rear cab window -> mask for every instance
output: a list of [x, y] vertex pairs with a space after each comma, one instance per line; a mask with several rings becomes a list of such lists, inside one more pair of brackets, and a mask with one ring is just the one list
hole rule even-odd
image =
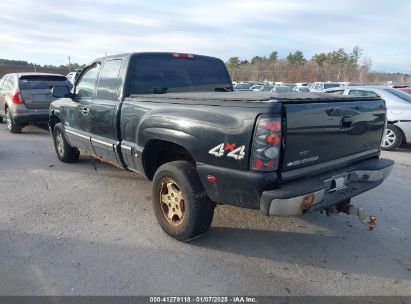
[[[209, 91], [232, 91], [232, 85], [230, 77], [224, 63], [220, 60], [211, 57], [182, 54], [174, 54], [167, 53], [163, 54], [137, 54], [132, 56], [128, 76], [128, 80], [129, 94], [158, 94], [170, 92], [186, 92]], [[176, 57], [180, 55], [185, 56]]]

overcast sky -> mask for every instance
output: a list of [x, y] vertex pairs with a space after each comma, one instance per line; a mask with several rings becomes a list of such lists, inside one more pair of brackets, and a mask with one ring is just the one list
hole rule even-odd
[[300, 0], [244, 1], [240, 0], [174, 1], [153, 0], [149, 1], [125, 0], [121, 1], [109, 0], [72, 0], [68, 1], [54, 0], [15, 0], [0, 2], [0, 58], [17, 59], [43, 64], [66, 64], [68, 55], [76, 62], [86, 63], [96, 57], [130, 51], [172, 51], [196, 53], [220, 57], [224, 60], [232, 56], [248, 59], [255, 55], [267, 55], [274, 50], [279, 51], [280, 57], [284, 57], [291, 51], [301, 49], [308, 59], [316, 52], [329, 51], [342, 47], [348, 49], [359, 44], [364, 50], [364, 55], [372, 58], [372, 70], [411, 73], [411, 0], [346, 0], [336, 1], [316, 0], [304, 1]]

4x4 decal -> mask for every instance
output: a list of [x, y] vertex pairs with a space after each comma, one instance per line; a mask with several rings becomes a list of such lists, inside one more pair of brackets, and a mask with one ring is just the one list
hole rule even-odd
[[226, 152], [226, 151], [230, 151], [226, 154], [227, 157], [233, 158], [237, 160], [242, 160], [245, 156], [245, 145], [240, 146], [236, 148], [236, 143], [222, 143], [218, 145], [211, 149], [210, 149], [208, 153], [217, 157], [221, 157], [225, 155]]

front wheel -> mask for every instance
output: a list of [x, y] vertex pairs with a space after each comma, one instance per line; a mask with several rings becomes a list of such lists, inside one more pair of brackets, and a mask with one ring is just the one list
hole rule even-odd
[[390, 151], [395, 149], [399, 147], [401, 144], [403, 139], [402, 138], [402, 134], [401, 132], [396, 126], [392, 125], [388, 125], [386, 129], [382, 140], [381, 147], [384, 150]]
[[177, 161], [163, 164], [156, 172], [153, 180], [152, 191], [153, 208], [157, 219], [161, 227], [167, 234], [180, 241], [187, 241], [206, 232], [209, 228], [213, 218], [215, 205], [207, 196], [195, 169], [189, 162], [183, 161]]
[[66, 138], [63, 125], [61, 123], [57, 123], [54, 128], [53, 131], [52, 135], [55, 149], [58, 159], [63, 162], [67, 163], [71, 163], [76, 162], [79, 158], [80, 153], [79, 153], [78, 149], [75, 148], [70, 146]]

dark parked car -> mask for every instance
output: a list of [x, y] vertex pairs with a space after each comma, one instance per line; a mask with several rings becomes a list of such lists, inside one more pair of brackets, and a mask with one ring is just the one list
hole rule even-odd
[[154, 212], [163, 230], [176, 239], [186, 241], [207, 231], [212, 221], [216, 204], [226, 204], [260, 210], [266, 215], [296, 215], [323, 210], [356, 214], [362, 214], [350, 204], [350, 198], [378, 186], [390, 173], [394, 161], [380, 158], [380, 145], [385, 123], [385, 102], [379, 98], [350, 97], [308, 93], [275, 94], [270, 92], [232, 92], [232, 82], [223, 61], [211, 57], [187, 54], [163, 53], [133, 53], [96, 59], [83, 69], [71, 95], [65, 87], [53, 87], [53, 95], [63, 97], [51, 103], [49, 125], [58, 158], [64, 162], [76, 162], [82, 151], [126, 169], [143, 174], [152, 181], [152, 197]]
[[6, 120], [9, 131], [13, 133], [20, 133], [23, 127], [29, 123], [42, 122], [47, 122], [49, 105], [55, 98], [51, 95], [50, 90], [54, 85], [62, 85], [66, 86], [70, 89], [72, 86], [65, 76], [57, 74], [37, 73], [14, 73], [5, 75], [0, 83], [0, 115], [3, 121]]

